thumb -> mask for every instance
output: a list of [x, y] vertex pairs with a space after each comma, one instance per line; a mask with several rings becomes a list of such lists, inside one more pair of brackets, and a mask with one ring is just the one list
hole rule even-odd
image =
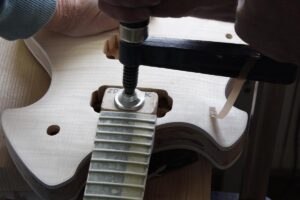
[[116, 28], [119, 25], [116, 21], [109, 17], [100, 10], [97, 5], [98, 1], [96, 0], [58, 0], [56, 12], [52, 19], [46, 27], [48, 30], [64, 34], [70, 36], [77, 36], [75, 37], [92, 35], [96, 34]]
[[99, 12], [93, 19], [82, 19], [82, 25], [78, 24], [78, 25], [73, 27], [73, 29], [65, 33], [67, 35], [75, 37], [79, 37], [93, 35], [112, 30], [117, 28], [119, 24], [118, 22], [105, 14], [104, 12], [100, 11]]

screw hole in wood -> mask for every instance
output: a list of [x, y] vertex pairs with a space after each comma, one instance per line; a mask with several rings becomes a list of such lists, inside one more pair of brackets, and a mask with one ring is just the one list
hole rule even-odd
[[229, 33], [228, 33], [225, 35], [227, 39], [232, 39], [233, 37], [233, 35]]
[[52, 125], [47, 128], [47, 133], [49, 136], [53, 136], [57, 135], [60, 131], [60, 127], [57, 125]]

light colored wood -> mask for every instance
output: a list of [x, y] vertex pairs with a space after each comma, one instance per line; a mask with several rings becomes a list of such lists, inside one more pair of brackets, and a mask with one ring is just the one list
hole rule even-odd
[[[25, 47], [24, 43], [20, 41], [16, 42], [10, 42], [0, 39], [0, 65], [1, 83], [0, 95], [1, 99], [0, 104], [1, 110], [12, 107], [19, 107], [28, 105], [39, 99], [46, 91], [49, 85], [50, 81], [49, 77], [32, 56]], [[186, 199], [190, 199], [191, 195], [197, 194], [196, 197], [201, 194], [203, 194], [203, 189], [206, 185], [210, 190], [210, 182], [202, 183], [201, 187], [193, 187], [193, 185], [198, 185], [199, 182], [206, 181], [199, 177], [204, 177], [208, 182], [210, 179], [210, 164], [196, 164], [191, 167], [190, 166], [180, 169], [179, 173], [176, 171], [167, 174], [161, 177], [153, 179], [148, 183], [147, 194], [149, 198], [160, 195], [170, 195], [172, 200], [173, 188], [176, 187], [176, 191], [181, 191], [186, 195]], [[9, 156], [4, 143], [2, 130], [0, 129], [1, 136], [0, 161], [0, 193], [5, 192], [20, 192], [31, 191], [31, 190], [20, 175]], [[185, 179], [185, 185], [190, 186], [188, 190], [184, 190], [183, 184], [180, 188], [178, 182], [174, 182], [174, 178], [177, 180]], [[23, 85], [23, 81], [20, 77], [24, 78], [29, 84], [25, 86]], [[20, 70], [21, 65], [26, 66], [26, 70]], [[197, 173], [202, 173], [198, 178]], [[19, 87], [25, 87], [21, 91]], [[201, 160], [201, 162], [209, 162], [205, 160]], [[164, 187], [167, 190], [160, 190]], [[9, 94], [5, 92], [9, 89]], [[195, 174], [192, 176], [187, 176], [187, 175]], [[4, 76], [7, 79], [4, 81]], [[158, 200], [160, 198], [154, 198]]]
[[209, 200], [211, 191], [211, 184], [212, 166], [207, 160], [203, 158], [199, 158], [197, 162], [177, 170], [171, 171], [166, 173], [161, 176], [154, 177], [147, 182], [145, 197], [144, 200]]
[[[31, 104], [36, 101], [42, 96], [43, 96], [49, 86], [50, 80], [49, 76], [36, 60], [33, 57], [27, 49], [23, 41], [9, 42], [0, 38], [0, 114], [4, 110], [8, 108], [22, 107]], [[0, 194], [4, 192], [21, 192], [30, 191], [29, 187], [25, 182], [15, 166], [9, 155], [5, 145], [5, 140], [1, 124], [0, 125]]]
[[2, 197], [2, 195], [5, 191], [5, 193], [16, 192], [21, 192], [30, 191], [30, 189], [28, 185], [22, 177], [20, 173], [18, 171], [13, 163], [5, 146], [4, 141], [1, 145], [0, 152], [0, 160], [1, 164], [0, 169], [0, 200]]
[[[102, 52], [106, 40], [110, 37], [111, 33], [85, 38], [71, 38], [51, 33], [43, 32], [28, 42], [32, 51], [43, 65], [52, 75], [51, 85], [46, 95], [33, 105], [23, 108], [6, 110], [2, 116], [3, 127], [8, 141], [8, 146], [14, 160], [37, 192], [49, 199], [57, 191], [61, 190], [55, 197], [67, 198], [64, 187], [74, 184], [76, 180], [81, 180], [83, 172], [82, 167], [87, 161], [88, 156], [92, 149], [98, 113], [97, 115], [89, 105], [91, 93], [103, 85], [121, 85], [122, 67], [118, 61], [108, 60]], [[156, 151], [178, 148], [187, 148], [201, 153], [217, 166], [223, 168], [230, 166], [240, 155], [244, 132], [246, 128], [248, 117], [246, 113], [234, 107], [224, 120], [210, 119], [209, 110], [210, 105], [220, 109], [226, 100], [225, 93], [228, 78], [163, 69], [151, 68], [141, 66], [139, 80], [139, 87], [162, 89], [168, 91], [174, 102], [172, 110], [164, 117], [158, 120]], [[227, 42], [241, 43], [240, 39], [234, 34], [233, 24], [196, 19], [154, 19], [150, 29], [152, 35]], [[55, 124], [60, 126], [60, 132], [54, 136], [47, 135], [47, 128]], [[230, 41], [224, 36], [230, 32], [234, 37]]]

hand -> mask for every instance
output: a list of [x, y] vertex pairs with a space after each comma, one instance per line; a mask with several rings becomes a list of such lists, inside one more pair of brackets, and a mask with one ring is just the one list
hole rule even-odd
[[287, 62], [296, 64], [300, 66], [300, 28], [299, 24], [300, 18], [299, 12], [300, 4], [300, 0], [290, 0], [287, 5], [285, 1], [259, 0], [253, 0], [249, 1], [240, 1], [237, 11], [237, 19], [235, 24], [235, 28], [238, 35], [251, 46], [262, 53], [272, 58], [282, 62]]
[[142, 21], [147, 19], [151, 16], [168, 17], [179, 17], [186, 16], [190, 15], [190, 11], [197, 5], [199, 1], [195, 0], [99, 0], [99, 7], [105, 12], [112, 17], [122, 22], [135, 22]]
[[46, 27], [49, 30], [71, 36], [86, 36], [95, 34], [114, 29], [119, 25], [116, 21], [109, 17], [98, 8], [98, 0], [57, 0], [57, 7], [56, 12], [51, 20]]
[[220, 20], [225, 21], [235, 21], [235, 12], [236, 8], [237, 0], [99, 0], [99, 7], [110, 16], [122, 22], [136, 22], [143, 21], [147, 19], [151, 16], [162, 17], [179, 17], [190, 16]]
[[[299, 35], [300, 31], [299, 20], [299, 0], [291, 0], [286, 4], [280, 1], [264, 0], [265, 1], [257, 0], [241, 1], [235, 0], [99, 0], [99, 7], [110, 16], [122, 22], [137, 22], [147, 20], [150, 16], [167, 17], [178, 17], [189, 16], [226, 21], [236, 22], [236, 30], [239, 36], [252, 46], [252, 47], [274, 59], [285, 62], [291, 62], [300, 65], [300, 60]], [[239, 5], [237, 10], [237, 2]]]

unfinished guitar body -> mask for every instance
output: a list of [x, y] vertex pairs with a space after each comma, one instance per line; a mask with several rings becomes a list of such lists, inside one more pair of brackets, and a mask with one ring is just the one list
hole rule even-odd
[[[113, 33], [107, 33], [97, 36], [82, 38], [72, 38], [48, 32], [42, 32], [26, 42], [30, 49], [52, 77], [51, 85], [46, 95], [34, 104], [23, 108], [7, 110], [3, 113], [2, 122], [8, 143], [10, 153], [22, 174], [38, 194], [44, 199], [59, 199], [68, 200], [76, 197], [75, 191], [79, 192], [84, 184], [90, 154], [92, 150], [98, 115], [90, 105], [91, 94], [103, 85], [121, 86], [122, 76], [122, 65], [116, 60], [107, 59], [103, 52], [104, 43]], [[212, 105], [219, 111], [226, 101], [225, 91], [229, 78], [140, 66], [139, 87], [159, 89], [167, 91], [173, 102], [173, 108], [163, 117], [158, 119], [154, 152], [170, 149], [189, 149], [197, 152], [207, 157], [216, 167], [225, 168], [229, 166], [239, 157], [242, 147], [243, 137], [247, 124], [248, 117], [247, 113], [236, 108], [232, 109], [225, 119], [215, 119], [210, 116], [209, 109]], [[181, 19], [154, 19], [149, 27], [151, 35], [178, 38], [188, 38], [197, 40], [242, 43], [240, 39], [235, 35], [232, 24], [189, 18]], [[232, 34], [232, 39], [225, 38], [228, 33]]]

